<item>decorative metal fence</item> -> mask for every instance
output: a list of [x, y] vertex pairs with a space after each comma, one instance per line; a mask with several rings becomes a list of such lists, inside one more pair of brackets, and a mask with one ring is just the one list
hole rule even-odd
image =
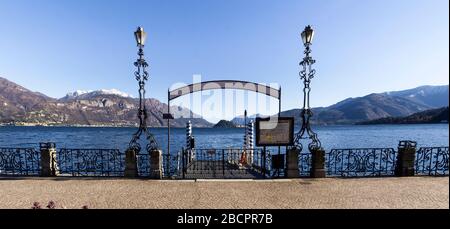
[[392, 148], [362, 148], [358, 149], [334, 149], [325, 155], [325, 164], [327, 176], [359, 177], [376, 176], [391, 176], [395, 175], [395, 169], [397, 157], [397, 152]]
[[265, 178], [266, 176], [270, 176], [270, 170], [271, 164], [270, 153], [266, 152], [262, 149], [195, 149], [191, 150], [184, 150], [182, 158], [182, 163], [183, 177], [191, 179], [200, 178], [224, 178], [226, 179], [233, 178], [237, 179], [242, 178]]
[[[281, 170], [286, 169], [285, 154], [272, 154], [269, 149], [254, 148], [256, 149], [206, 149], [184, 150], [175, 155], [162, 154], [163, 178], [263, 178], [282, 177], [286, 174]], [[328, 177], [356, 177], [379, 176], [392, 176], [396, 174], [398, 154], [393, 148], [361, 148], [359, 149], [334, 149], [325, 154], [325, 169]], [[56, 151], [57, 176], [108, 176], [119, 177], [124, 176], [125, 166], [125, 155], [116, 149], [62, 149]], [[0, 176], [14, 175], [19, 176], [36, 176], [41, 175], [41, 153], [38, 149], [30, 148], [0, 148]], [[415, 175], [449, 176], [449, 147], [422, 147], [416, 151], [415, 162]], [[151, 160], [148, 153], [137, 154], [138, 176], [147, 178], [150, 174]], [[301, 177], [309, 177], [312, 166], [312, 155], [308, 152], [301, 152], [299, 156], [299, 172]]]
[[34, 148], [0, 148], [0, 175], [39, 175], [41, 167], [40, 166], [40, 152], [35, 150]]
[[304, 152], [306, 153], [301, 152], [298, 157], [299, 157], [299, 169], [300, 177], [309, 177], [311, 173], [312, 163], [312, 154], [309, 152]]
[[[175, 155], [163, 154], [162, 157], [162, 172], [164, 178], [179, 178], [180, 176], [180, 170], [181, 150], [179, 153]], [[138, 177], [146, 177], [150, 176], [150, 169], [151, 158], [149, 153], [138, 153], [136, 156], [137, 158]]]
[[418, 150], [416, 154], [415, 167], [415, 173], [419, 175], [423, 175], [442, 176], [449, 175], [449, 147], [423, 147]]
[[125, 155], [116, 149], [67, 149], [63, 148], [56, 152], [56, 160], [59, 174], [63, 175], [80, 176], [123, 176], [125, 168]]
[[175, 155], [173, 155], [163, 154], [163, 168], [164, 172], [163, 173], [163, 177], [173, 178], [177, 178], [181, 177], [181, 151], [180, 151]]
[[151, 162], [149, 153], [137, 153], [136, 156], [137, 164], [138, 176], [141, 177], [146, 177], [150, 176], [150, 162]]

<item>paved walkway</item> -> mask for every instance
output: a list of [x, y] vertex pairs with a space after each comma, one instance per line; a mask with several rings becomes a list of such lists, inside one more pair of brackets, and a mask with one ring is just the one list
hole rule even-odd
[[444, 208], [449, 209], [449, 177], [380, 178], [348, 179], [306, 179], [284, 180], [247, 180], [235, 181], [231, 180], [165, 181], [114, 179], [82, 178], [35, 178], [0, 178], [0, 208], [31, 208], [33, 202], [37, 201], [44, 205], [51, 200], [55, 201], [58, 208], [81, 208], [84, 204], [91, 208], [266, 208], [270, 209], [277, 208]]

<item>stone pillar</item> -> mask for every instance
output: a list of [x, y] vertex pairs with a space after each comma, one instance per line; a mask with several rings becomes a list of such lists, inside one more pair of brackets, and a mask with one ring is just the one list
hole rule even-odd
[[399, 142], [397, 159], [395, 173], [396, 176], [414, 176], [415, 174], [415, 165], [416, 147], [417, 143], [413, 141], [401, 141]]
[[287, 156], [287, 178], [299, 178], [300, 176], [299, 171], [299, 167], [298, 162], [299, 164], [299, 158], [300, 150], [299, 150], [296, 148], [291, 148], [286, 152]]
[[150, 178], [153, 179], [162, 179], [163, 175], [163, 166], [162, 168], [163, 162], [162, 151], [160, 150], [153, 150], [149, 152], [150, 154]]
[[55, 176], [57, 175], [56, 154], [56, 147], [55, 143], [49, 142], [45, 143], [40, 143], [40, 152], [41, 156], [40, 163], [41, 165], [40, 176], [45, 177], [50, 177]]
[[135, 150], [133, 149], [127, 149], [125, 153], [125, 167], [124, 176], [126, 177], [133, 178], [138, 177], [137, 159]]
[[326, 177], [325, 168], [325, 152], [323, 149], [319, 148], [320, 149], [313, 149], [311, 150], [312, 162], [311, 172], [310, 176], [313, 178], [324, 178]]

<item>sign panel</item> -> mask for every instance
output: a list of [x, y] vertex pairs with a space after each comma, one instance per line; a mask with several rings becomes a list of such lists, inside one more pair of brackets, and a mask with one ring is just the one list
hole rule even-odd
[[256, 118], [256, 146], [286, 146], [293, 145], [294, 120], [294, 118], [290, 117], [280, 117], [276, 118]]

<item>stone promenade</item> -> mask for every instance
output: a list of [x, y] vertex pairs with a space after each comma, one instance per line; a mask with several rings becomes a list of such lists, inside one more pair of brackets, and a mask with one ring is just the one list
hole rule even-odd
[[198, 180], [166, 181], [118, 179], [84, 178], [63, 177], [49, 178], [29, 177], [25, 178], [11, 177], [5, 178], [0, 176], [0, 208], [31, 208], [33, 202], [40, 202], [44, 207], [51, 200], [55, 201], [58, 208], [80, 208], [85, 205], [91, 208], [202, 208], [261, 208], [265, 209], [284, 208], [408, 208], [449, 208], [449, 177], [375, 178], [343, 179], [328, 178], [324, 179], [261, 180]]

